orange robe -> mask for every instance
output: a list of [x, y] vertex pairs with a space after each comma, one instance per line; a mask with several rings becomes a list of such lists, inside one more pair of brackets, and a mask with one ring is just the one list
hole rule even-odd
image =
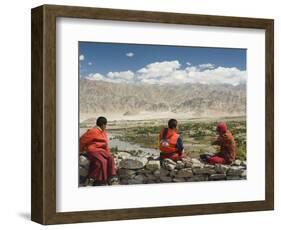
[[88, 157], [90, 161], [90, 166], [88, 176], [94, 179], [99, 182], [103, 183], [107, 183], [109, 178], [116, 175], [116, 169], [114, 161], [109, 149], [107, 133], [98, 127], [93, 127], [95, 128], [90, 129], [80, 137], [80, 152], [85, 151], [87, 152]]
[[163, 159], [168, 158], [174, 160], [172, 161], [177, 161], [182, 159], [183, 155], [182, 156], [183, 152], [182, 149], [180, 152], [177, 148], [177, 142], [179, 138], [179, 134], [175, 130], [168, 128], [166, 136], [163, 141], [164, 130], [166, 129], [162, 129], [161, 133], [159, 135], [159, 143], [160, 155], [160, 159]]

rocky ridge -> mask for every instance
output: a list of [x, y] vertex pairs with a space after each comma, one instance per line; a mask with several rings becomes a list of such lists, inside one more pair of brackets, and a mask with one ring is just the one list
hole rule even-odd
[[80, 112], [87, 114], [105, 113], [117, 113], [126, 116], [136, 115], [141, 112], [152, 112], [157, 113], [161, 112], [184, 113], [189, 113], [195, 116], [211, 115], [223, 112], [223, 115], [244, 115], [246, 112], [246, 84], [234, 86], [230, 85], [217, 85], [195, 84], [169, 85], [130, 84], [118, 83], [113, 83], [101, 81], [93, 81], [85, 79], [80, 79]]

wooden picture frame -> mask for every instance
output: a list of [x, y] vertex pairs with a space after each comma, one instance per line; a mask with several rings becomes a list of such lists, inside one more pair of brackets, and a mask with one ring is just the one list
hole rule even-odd
[[[123, 10], [66, 6], [44, 5], [32, 9], [32, 131], [32, 193], [31, 220], [43, 224], [58, 224], [84, 222], [164, 217], [194, 215], [254, 211], [267, 210], [274, 210], [274, 72], [274, 20], [266, 19], [231, 17], [187, 14]], [[264, 29], [266, 38], [265, 64], [266, 110], [265, 118], [266, 130], [265, 140], [266, 146], [265, 179], [265, 200], [259, 201], [206, 204], [140, 208], [118, 209], [94, 211], [64, 212], [56, 212], [56, 21], [56, 17], [64, 17], [139, 22], [211, 26]]]

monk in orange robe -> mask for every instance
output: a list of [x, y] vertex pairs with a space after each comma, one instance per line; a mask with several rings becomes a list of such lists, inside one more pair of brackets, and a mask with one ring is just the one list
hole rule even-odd
[[87, 154], [90, 161], [90, 165], [88, 175], [88, 177], [94, 179], [94, 185], [103, 185], [107, 184], [112, 177], [116, 175], [116, 169], [114, 160], [110, 152], [108, 143], [108, 139], [106, 131], [105, 132], [107, 121], [105, 117], [99, 117], [96, 123], [96, 127], [90, 129], [80, 137], [80, 152], [86, 151]]
[[217, 154], [208, 158], [208, 163], [213, 164], [230, 164], [235, 160], [236, 156], [236, 143], [231, 133], [227, 128], [227, 127], [226, 123], [222, 122], [217, 125], [217, 131], [219, 135], [217, 139], [217, 140], [212, 143], [214, 145], [219, 145], [220, 147], [220, 152]]
[[177, 120], [173, 119], [168, 120], [168, 128], [164, 128], [159, 135], [159, 139], [160, 159], [162, 160], [166, 158], [168, 158], [174, 161], [178, 161], [183, 159], [184, 149], [183, 142], [177, 130], [177, 124], [178, 126]]

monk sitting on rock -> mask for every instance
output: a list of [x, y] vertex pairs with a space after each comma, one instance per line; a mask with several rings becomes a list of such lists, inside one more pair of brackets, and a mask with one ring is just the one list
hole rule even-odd
[[107, 123], [107, 119], [104, 117], [99, 117], [96, 122], [96, 127], [90, 129], [84, 134], [80, 138], [80, 152], [86, 151], [88, 158], [90, 161], [90, 165], [89, 169], [88, 178], [92, 178], [94, 181], [94, 185], [105, 185], [109, 183], [112, 177], [116, 175], [116, 169], [114, 160], [110, 152], [108, 143], [108, 139], [106, 131], [105, 131]]
[[172, 159], [170, 160], [176, 161], [181, 160], [183, 157], [184, 149], [183, 142], [178, 133], [177, 128], [177, 120], [171, 118], [168, 122], [168, 128], [163, 128], [159, 136], [159, 147], [161, 152], [160, 153], [160, 160], [167, 158]]
[[235, 162], [236, 154], [236, 143], [231, 133], [227, 128], [227, 127], [226, 123], [222, 122], [217, 125], [217, 131], [219, 135], [217, 139], [211, 144], [220, 146], [220, 150], [218, 154], [212, 155], [204, 154], [200, 156], [200, 158], [210, 164], [231, 164], [234, 160]]

